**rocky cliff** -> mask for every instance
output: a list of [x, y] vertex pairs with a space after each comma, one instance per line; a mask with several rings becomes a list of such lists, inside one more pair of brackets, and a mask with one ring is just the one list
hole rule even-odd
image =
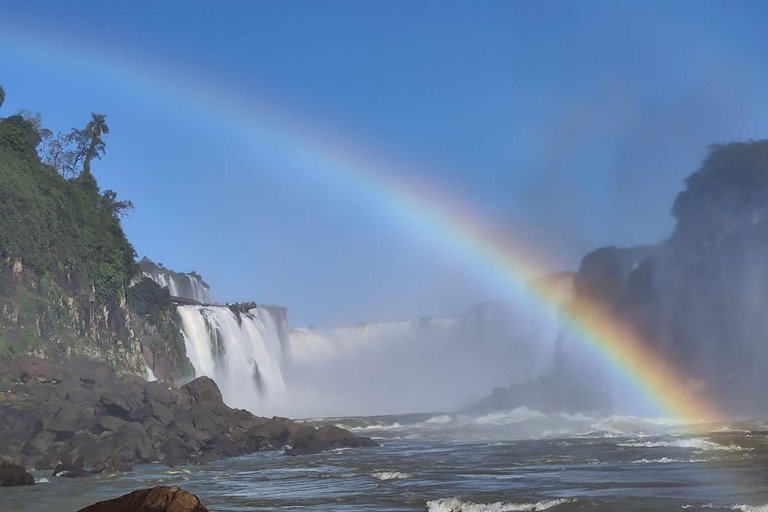
[[79, 357], [105, 361], [122, 374], [146, 375], [149, 367], [162, 380], [177, 381], [192, 377], [179, 329], [179, 319], [167, 293], [149, 279], [135, 283], [141, 275], [135, 252], [122, 229], [121, 218], [132, 206], [129, 201], [118, 200], [116, 192], [109, 190], [102, 191], [90, 171], [66, 177], [55, 165], [44, 163], [36, 150], [45, 132], [33, 120], [18, 115], [0, 119], [0, 358], [31, 355], [56, 361]]
[[[602, 247], [585, 256], [573, 280], [573, 297], [562, 305], [577, 311], [580, 303], [598, 304], [635, 331], [664, 358], [669, 359], [693, 387], [718, 404], [723, 412], [736, 415], [768, 412], [768, 404], [761, 391], [768, 386], [768, 374], [763, 370], [768, 362], [768, 344], [765, 340], [768, 329], [768, 141], [715, 145], [701, 167], [687, 178], [685, 188], [676, 198], [672, 211], [677, 223], [670, 237], [656, 245], [631, 248]], [[588, 360], [577, 358], [578, 347], [567, 343], [567, 329], [561, 335], [553, 371], [546, 377], [501, 389], [468, 410], [482, 412], [525, 405], [558, 410], [610, 409], [614, 405], [602, 379], [600, 368], [590, 368]]]

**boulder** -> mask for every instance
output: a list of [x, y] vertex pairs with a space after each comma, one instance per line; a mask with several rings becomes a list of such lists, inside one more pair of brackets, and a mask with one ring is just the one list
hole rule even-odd
[[183, 386], [179, 389], [182, 398], [181, 403], [194, 404], [201, 402], [219, 402], [223, 403], [223, 399], [220, 390], [214, 381], [208, 377], [202, 376], [194, 380]]
[[82, 509], [78, 512], [209, 512], [196, 496], [175, 486], [171, 487], [160, 486], [148, 489], [138, 490], [115, 499], [99, 502]]
[[154, 399], [150, 399], [150, 408], [149, 410], [150, 414], [162, 423], [162, 425], [166, 427], [171, 424], [174, 420], [174, 416], [170, 409], [166, 405], [161, 402]]
[[287, 455], [291, 456], [308, 455], [320, 453], [322, 450], [322, 446], [316, 441], [312, 439], [297, 439], [292, 442], [292, 444], [286, 445], [284, 452]]
[[27, 485], [34, 485], [35, 481], [33, 476], [25, 470], [25, 468], [19, 465], [13, 464], [3, 459], [0, 459], [0, 487], [18, 486]]
[[53, 471], [52, 475], [55, 477], [78, 478], [91, 476], [91, 472], [84, 469], [82, 462], [72, 464], [68, 463], [61, 463], [57, 464]]
[[0, 395], [0, 454], [10, 455], [26, 466], [49, 470], [56, 468], [58, 474], [78, 475], [84, 471], [97, 472], [128, 469], [133, 464], [158, 461], [171, 465], [198, 463], [265, 450], [285, 449], [288, 454], [306, 454], [338, 446], [376, 446], [372, 441], [357, 437], [337, 427], [326, 427], [319, 429], [279, 417], [269, 419], [255, 416], [248, 411], [233, 409], [226, 405], [215, 382], [206, 376], [198, 378], [178, 390], [156, 382], [149, 383], [135, 376], [118, 377], [106, 364], [93, 361], [75, 360], [60, 366], [32, 358], [21, 358], [17, 360], [0, 360], [0, 380], [7, 384], [10, 391]]
[[318, 429], [314, 433], [312, 437], [320, 443], [335, 444], [343, 444], [345, 440], [355, 437], [351, 432], [334, 425], [328, 425]]
[[127, 423], [124, 419], [114, 416], [104, 416], [98, 420], [97, 424], [101, 431], [117, 432], [121, 427]]

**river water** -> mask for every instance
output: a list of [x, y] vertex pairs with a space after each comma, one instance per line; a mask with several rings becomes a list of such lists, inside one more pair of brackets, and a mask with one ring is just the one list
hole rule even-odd
[[527, 510], [564, 512], [576, 510], [599, 511], [737, 510], [747, 512], [768, 512], [768, 426], [762, 422], [701, 426], [695, 435], [688, 426], [656, 419], [617, 417], [599, 419], [578, 415], [547, 415], [524, 408], [473, 419], [443, 413], [369, 418], [339, 418], [309, 422], [339, 424], [376, 439], [382, 447], [356, 450], [344, 449], [305, 457], [287, 457], [280, 453], [259, 453], [200, 466], [168, 468], [160, 464], [141, 465], [133, 473], [77, 479], [55, 478], [37, 471], [38, 486], [0, 489], [0, 510], [29, 512], [74, 511], [93, 502], [154, 485], [177, 485], [198, 495], [210, 511], [437, 511], [493, 512]]

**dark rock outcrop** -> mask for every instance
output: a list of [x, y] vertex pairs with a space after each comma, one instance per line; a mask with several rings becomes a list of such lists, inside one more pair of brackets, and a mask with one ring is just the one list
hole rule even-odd
[[0, 487], [4, 487], [30, 485], [34, 485], [35, 483], [34, 477], [29, 473], [20, 465], [13, 464], [3, 459], [0, 459]]
[[82, 509], [78, 512], [208, 512], [207, 508], [203, 506], [198, 497], [177, 487], [168, 487], [160, 486], [136, 491], [111, 500], [99, 502]]
[[313, 453], [330, 448], [376, 446], [370, 439], [357, 437], [339, 427], [327, 426], [319, 429], [283, 418], [262, 418], [243, 410], [232, 409], [223, 402], [221, 393], [213, 380], [202, 376], [176, 390], [158, 382], [147, 382], [134, 376], [118, 377], [108, 365], [91, 361], [74, 360], [61, 365], [31, 358], [0, 360], [0, 426], [0, 454], [15, 457], [28, 466], [40, 469], [55, 469], [55, 474], [63, 476], [85, 476], [92, 473], [129, 470], [134, 464], [160, 461], [170, 466], [202, 462], [264, 450], [284, 450], [291, 455]]

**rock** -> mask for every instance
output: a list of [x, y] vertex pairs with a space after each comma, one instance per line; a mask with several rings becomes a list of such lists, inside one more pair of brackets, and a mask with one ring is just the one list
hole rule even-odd
[[347, 439], [355, 437], [352, 433], [334, 425], [328, 425], [318, 429], [313, 435], [314, 439], [322, 443], [326, 443], [330, 444], [337, 443], [342, 443]]
[[105, 405], [108, 412], [113, 415], [127, 420], [131, 419], [128, 414], [131, 412], [131, 407], [125, 397], [120, 396], [116, 396], [110, 393], [104, 393], [101, 399], [101, 403]]
[[315, 431], [314, 427], [300, 424], [284, 418], [275, 417], [262, 425], [251, 429], [247, 434], [250, 437], [254, 437], [268, 439], [275, 439], [284, 443], [290, 438], [303, 438], [312, 436]]
[[91, 475], [91, 472], [84, 469], [82, 462], [74, 464], [62, 463], [57, 464], [53, 471], [52, 476], [57, 477], [76, 478], [87, 477]]
[[158, 382], [147, 382], [144, 388], [144, 394], [147, 402], [153, 400], [169, 408], [175, 401], [175, 398], [167, 386]]
[[256, 417], [248, 411], [232, 409], [225, 404], [214, 381], [206, 377], [198, 378], [177, 391], [158, 383], [148, 383], [134, 376], [117, 377], [106, 364], [90, 361], [72, 361], [62, 366], [27, 358], [12, 361], [0, 360], [0, 378], [13, 377], [7, 381], [12, 393], [0, 394], [0, 453], [12, 456], [25, 465], [39, 469], [56, 469], [57, 474], [75, 476], [90, 472], [122, 471], [135, 464], [158, 461], [171, 465], [197, 463], [264, 450], [286, 449], [288, 455], [306, 454], [341, 446], [376, 446], [372, 441], [357, 437], [337, 427], [326, 427], [319, 429], [283, 418]]
[[97, 424], [101, 429], [102, 433], [104, 431], [117, 432], [121, 427], [127, 423], [124, 419], [113, 416], [105, 416], [98, 420]]
[[99, 502], [80, 510], [79, 512], [209, 512], [196, 496], [177, 487], [160, 487], [138, 490], [115, 499]]
[[188, 397], [191, 404], [202, 402], [224, 402], [220, 390], [214, 381], [208, 377], [204, 376], [198, 378], [183, 386], [180, 389], [181, 394]]
[[166, 427], [171, 424], [174, 420], [174, 416], [170, 409], [165, 405], [161, 402], [154, 399], [150, 399], [150, 414], [162, 423], [162, 425]]
[[291, 445], [286, 445], [284, 453], [290, 456], [307, 455], [320, 453], [322, 449], [321, 445], [316, 441], [312, 439], [299, 439], [294, 441]]
[[0, 459], [0, 487], [4, 487], [30, 485], [34, 485], [35, 483], [34, 477], [29, 473], [21, 465], [12, 464], [4, 459]]

